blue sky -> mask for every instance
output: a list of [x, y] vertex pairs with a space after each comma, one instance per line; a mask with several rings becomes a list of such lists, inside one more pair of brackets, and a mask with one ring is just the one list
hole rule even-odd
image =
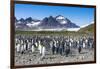
[[38, 5], [24, 4], [16, 4], [15, 7], [15, 15], [17, 19], [24, 18], [24, 19], [30, 17], [32, 17], [34, 19], [40, 19], [41, 20], [46, 17], [53, 16], [54, 16], [54, 17], [58, 15], [62, 15], [67, 18], [69, 19], [74, 23], [75, 23], [80, 26], [87, 24], [88, 24], [94, 21], [94, 8], [90, 8], [76, 7], [71, 7], [67, 6], [69, 7], [61, 6], [52, 6], [42, 5]]

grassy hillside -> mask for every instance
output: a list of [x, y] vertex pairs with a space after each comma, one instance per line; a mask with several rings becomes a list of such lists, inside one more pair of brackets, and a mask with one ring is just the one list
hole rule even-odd
[[94, 33], [94, 24], [91, 24], [85, 27], [80, 29], [79, 32], [83, 32], [90, 33]]
[[58, 35], [59, 36], [64, 35], [73, 36], [77, 36], [82, 35], [80, 36], [85, 35], [87, 34], [83, 32], [79, 32], [69, 31], [17, 31], [14, 33], [18, 34], [29, 35]]

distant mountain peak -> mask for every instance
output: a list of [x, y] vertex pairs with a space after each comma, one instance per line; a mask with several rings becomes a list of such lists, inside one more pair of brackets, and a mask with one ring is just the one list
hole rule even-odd
[[62, 15], [58, 15], [55, 17], [65, 17]]
[[63, 24], [67, 24], [68, 22], [64, 16], [60, 15], [58, 15], [57, 17], [56, 15], [56, 19], [59, 23]]
[[33, 21], [32, 17], [28, 17], [30, 18], [26, 18], [25, 21], [31, 23]]
[[65, 19], [65, 17], [61, 15], [59, 15], [55, 17], [57, 18], [55, 19]]
[[22, 18], [18, 21], [24, 22], [26, 20]]
[[49, 18], [53, 18], [53, 16], [49, 16]]
[[32, 17], [29, 17], [24, 20], [32, 20]]

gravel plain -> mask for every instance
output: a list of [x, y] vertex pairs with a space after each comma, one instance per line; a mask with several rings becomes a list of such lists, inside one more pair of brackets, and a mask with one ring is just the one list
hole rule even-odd
[[43, 58], [41, 58], [41, 55], [40, 55], [38, 50], [32, 53], [33, 52], [28, 52], [24, 54], [16, 53], [15, 54], [15, 65], [19, 65], [17, 66], [24, 65], [31, 65], [46, 64], [58, 63], [62, 63], [77, 62], [83, 62], [90, 61], [94, 61], [94, 49], [82, 49], [81, 54], [80, 52], [79, 54], [77, 49], [71, 49], [71, 51], [69, 55], [68, 56], [67, 58], [65, 55], [60, 56], [62, 55], [58, 54], [52, 55], [51, 51], [46, 51], [45, 57]]

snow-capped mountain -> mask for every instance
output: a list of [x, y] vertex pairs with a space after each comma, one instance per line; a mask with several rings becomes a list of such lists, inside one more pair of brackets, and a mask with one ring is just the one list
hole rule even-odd
[[38, 26], [46, 29], [49, 28], [49, 29], [61, 27], [61, 24], [52, 16], [48, 16], [50, 17], [46, 17], [42, 20], [40, 25]]
[[56, 19], [59, 23], [63, 24], [66, 24], [69, 20], [62, 16], [63, 15], [58, 15], [57, 17], [56, 15]]
[[61, 25], [65, 28], [79, 28], [79, 26], [72, 22], [70, 21], [72, 20], [68, 20], [70, 19], [63, 17], [65, 16], [59, 15], [57, 17], [56, 15], [56, 20], [61, 24], [63, 24]]
[[38, 26], [40, 23], [40, 21], [35, 22], [33, 21], [30, 23], [25, 24], [30, 27]]
[[34, 30], [35, 29], [55, 29], [59, 28], [62, 29], [75, 28], [79, 28], [79, 26], [74, 23], [70, 22], [72, 21], [67, 18], [61, 15], [59, 15], [55, 17], [52, 16], [46, 17], [41, 20], [36, 19], [32, 19], [31, 17], [25, 19], [21, 18], [22, 19], [17, 20], [15, 16], [15, 23], [16, 29], [22, 28], [21, 29], [23, 28], [26, 29], [30, 29], [30, 28]]
[[25, 19], [22, 18], [18, 20], [15, 18], [15, 25], [17, 29], [20, 28], [20, 29], [25, 28], [31, 28], [35, 26], [39, 26], [37, 25], [41, 22], [39, 21], [41, 20], [33, 19], [30, 17]]
[[74, 23], [73, 23], [68, 19], [63, 16], [59, 15], [55, 17], [52, 16], [46, 17], [42, 20], [40, 25], [38, 26], [45, 28], [79, 28], [79, 26]]

